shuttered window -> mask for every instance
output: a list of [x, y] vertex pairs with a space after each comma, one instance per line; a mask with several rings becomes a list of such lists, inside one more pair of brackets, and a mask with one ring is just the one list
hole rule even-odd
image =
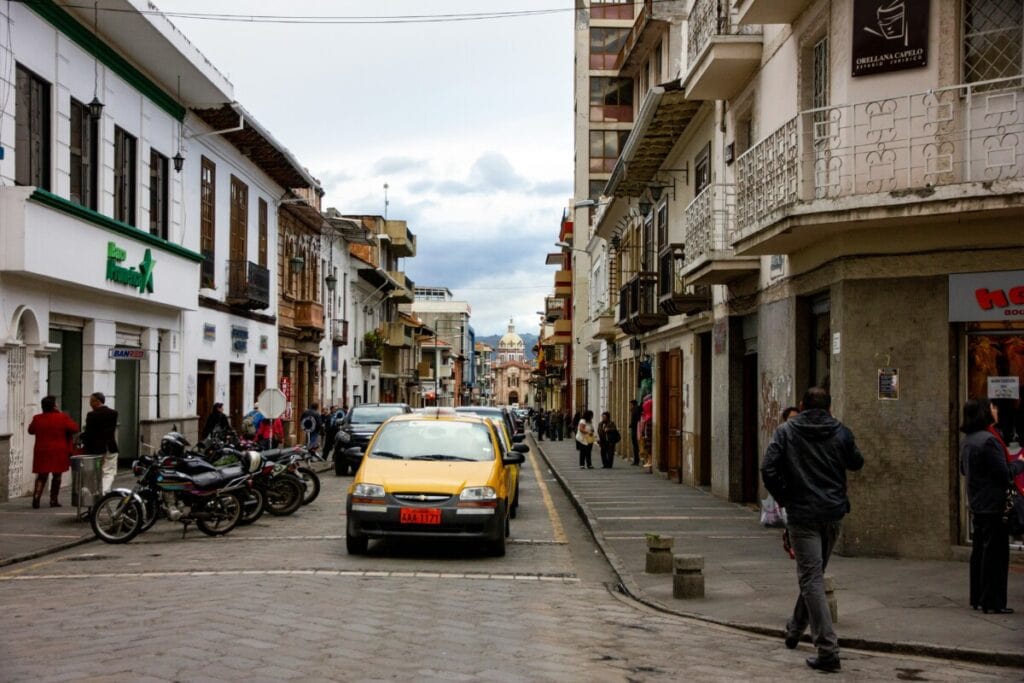
[[229, 246], [229, 260], [233, 262], [247, 261], [248, 190], [247, 185], [232, 175], [230, 187], [230, 223]]
[[169, 191], [168, 158], [151, 148], [150, 159], [150, 233], [168, 240], [168, 195]]
[[258, 202], [258, 265], [265, 268], [267, 267], [268, 259], [268, 203], [261, 197]]
[[98, 122], [91, 117], [87, 105], [71, 98], [70, 115], [70, 199], [75, 202], [90, 209], [97, 210], [97, 194], [98, 164], [97, 154]]
[[206, 288], [215, 288], [214, 266], [215, 246], [215, 217], [216, 167], [214, 163], [206, 157], [201, 157], [201, 164], [200, 221], [201, 234], [200, 239], [200, 253], [205, 257], [201, 269], [201, 279], [200, 286]]
[[17, 185], [34, 186], [50, 190], [50, 85], [22, 66], [18, 64], [16, 68], [15, 147], [15, 181]]
[[132, 226], [136, 226], [136, 185], [137, 143], [135, 138], [119, 127], [115, 127], [114, 146], [114, 218]]

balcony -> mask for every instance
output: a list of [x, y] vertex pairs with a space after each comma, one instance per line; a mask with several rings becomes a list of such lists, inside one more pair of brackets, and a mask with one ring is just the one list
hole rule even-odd
[[710, 285], [686, 285], [682, 275], [685, 258], [684, 244], [669, 244], [659, 252], [658, 294], [659, 293], [659, 309], [668, 315], [695, 315], [711, 309], [712, 303]]
[[685, 16], [685, 0], [644, 0], [631, 30], [616, 60], [616, 67], [622, 77], [633, 77], [640, 68], [645, 66], [647, 57], [667, 32], [671, 19], [682, 20]]
[[390, 239], [391, 254], [397, 257], [415, 257], [416, 253], [416, 236], [408, 229], [406, 221], [396, 220], [387, 220], [385, 223], [385, 233]]
[[401, 374], [401, 349], [392, 347], [385, 347], [382, 352], [380, 373], [382, 377], [396, 378]]
[[563, 319], [554, 321], [554, 335], [553, 340], [556, 345], [571, 345], [573, 341], [573, 324], [572, 320], [567, 320]]
[[323, 306], [319, 303], [312, 301], [299, 301], [295, 303], [294, 314], [294, 326], [302, 330], [317, 334], [317, 336], [322, 335], [324, 328]]
[[658, 276], [656, 272], [641, 272], [632, 277], [620, 290], [618, 327], [626, 334], [635, 335], [653, 330], [665, 324], [669, 317], [658, 308], [657, 292]]
[[572, 281], [572, 270], [560, 270], [555, 272], [554, 292], [557, 297], [571, 297], [573, 288]]
[[252, 262], [243, 261], [228, 261], [228, 289], [226, 302], [231, 305], [247, 309], [267, 309], [270, 305], [270, 274], [268, 269]]
[[548, 322], [553, 322], [565, 318], [565, 299], [558, 297], [545, 297], [545, 316]]
[[399, 303], [413, 303], [414, 299], [414, 282], [401, 271], [387, 271], [388, 276], [399, 284], [399, 287], [391, 291], [390, 298]]
[[341, 319], [332, 319], [332, 342], [334, 346], [348, 346], [349, 321]]
[[411, 329], [401, 322], [386, 322], [382, 324], [381, 333], [385, 346], [396, 348], [411, 348], [413, 342]]
[[812, 0], [735, 0], [735, 16], [738, 24], [790, 24], [811, 4]]
[[[973, 85], [960, 85], [920, 93], [804, 111], [749, 149], [736, 161], [736, 229], [732, 243], [738, 254], [789, 254], [821, 240], [857, 230], [903, 228], [917, 222], [927, 229], [900, 234], [901, 246], [908, 250], [934, 248], [944, 222], [952, 223], [1019, 212], [1019, 197], [1024, 188], [1024, 79], [1017, 77]], [[999, 228], [981, 224], [971, 233], [972, 244], [999, 244], [1012, 235], [998, 233]]]
[[600, 315], [595, 319], [596, 327], [595, 326], [594, 338], [610, 341], [614, 340], [618, 336], [619, 331], [615, 324], [615, 320], [614, 316], [611, 312], [607, 312]]
[[729, 0], [696, 0], [688, 18], [688, 35], [687, 74], [684, 81], [686, 99], [699, 100], [728, 100], [736, 96], [749, 81], [761, 62], [763, 42], [760, 25], [739, 25], [731, 11]]
[[563, 218], [561, 222], [559, 234], [559, 241], [567, 242], [571, 244], [573, 238], [574, 222], [571, 214], [566, 214]]
[[735, 197], [733, 185], [711, 184], [695, 197], [684, 211], [685, 239], [684, 255], [681, 272], [686, 285], [705, 284], [724, 284], [743, 276], [757, 273], [760, 266], [760, 257], [736, 257], [730, 244], [733, 237]]

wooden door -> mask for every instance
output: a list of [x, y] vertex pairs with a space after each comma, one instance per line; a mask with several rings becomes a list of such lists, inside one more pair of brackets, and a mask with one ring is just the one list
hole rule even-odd
[[667, 425], [666, 443], [666, 468], [669, 478], [682, 482], [682, 458], [683, 442], [682, 433], [683, 423], [682, 378], [683, 362], [681, 349], [674, 349], [667, 354], [666, 379], [665, 389], [666, 401], [666, 416], [664, 421]]
[[742, 384], [742, 470], [741, 474], [742, 496], [741, 502], [756, 502], [759, 482], [758, 431], [758, 401], [759, 397], [758, 378], [758, 354], [748, 354], [743, 357]]
[[233, 429], [237, 432], [241, 432], [242, 420], [247, 408], [244, 404], [244, 365], [239, 363], [230, 363], [229, 388], [229, 419]]
[[215, 362], [199, 360], [197, 371], [197, 414], [199, 418], [198, 428], [200, 432], [204, 428], [206, 420], [210, 415], [214, 401], [215, 383]]
[[699, 486], [711, 486], [711, 422], [712, 360], [711, 356], [712, 342], [711, 333], [703, 333], [698, 336], [700, 355], [699, 395], [696, 399], [699, 406], [699, 424], [698, 453], [696, 459], [697, 466], [694, 477], [695, 483]]
[[247, 261], [247, 229], [248, 207], [248, 187], [238, 179], [232, 175], [230, 193], [230, 224], [229, 259], [233, 262]]

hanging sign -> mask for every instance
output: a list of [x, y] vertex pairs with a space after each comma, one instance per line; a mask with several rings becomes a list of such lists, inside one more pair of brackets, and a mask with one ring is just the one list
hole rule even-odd
[[127, 347], [113, 347], [108, 350], [108, 357], [117, 360], [131, 360], [135, 361], [144, 359], [145, 355], [145, 351], [143, 349]]
[[853, 0], [852, 76], [856, 77], [927, 66], [930, 0]]

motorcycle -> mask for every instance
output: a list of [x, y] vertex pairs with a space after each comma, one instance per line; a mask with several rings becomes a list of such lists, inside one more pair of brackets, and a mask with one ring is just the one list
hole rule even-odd
[[[315, 471], [308, 466], [309, 462], [322, 461], [323, 457], [314, 450], [300, 445], [287, 448], [269, 449], [260, 452], [261, 457], [267, 462], [286, 465], [284, 470], [279, 468], [269, 473], [264, 473], [267, 479], [278, 476], [286, 472], [298, 478], [303, 488], [301, 505], [306, 505], [314, 501], [320, 493], [321, 485], [319, 478]], [[240, 440], [235, 433], [225, 432], [201, 443], [199, 453], [213, 465], [219, 465], [236, 463], [241, 453], [255, 450], [259, 450], [255, 442]], [[288, 502], [281, 502], [270, 509], [271, 514], [290, 514], [294, 511]], [[279, 485], [283, 495], [286, 485]]]
[[211, 536], [226, 534], [238, 524], [243, 512], [243, 499], [262, 461], [257, 454], [245, 454], [239, 465], [218, 469], [185, 451], [189, 443], [180, 434], [172, 432], [163, 438], [159, 452], [154, 455], [143, 455], [133, 463], [133, 472], [138, 480], [132, 489], [116, 489], [102, 496], [90, 510], [90, 523], [95, 535], [106, 543], [125, 543], [152, 527], [159, 517], [183, 523], [183, 537], [192, 522], [204, 533]]

